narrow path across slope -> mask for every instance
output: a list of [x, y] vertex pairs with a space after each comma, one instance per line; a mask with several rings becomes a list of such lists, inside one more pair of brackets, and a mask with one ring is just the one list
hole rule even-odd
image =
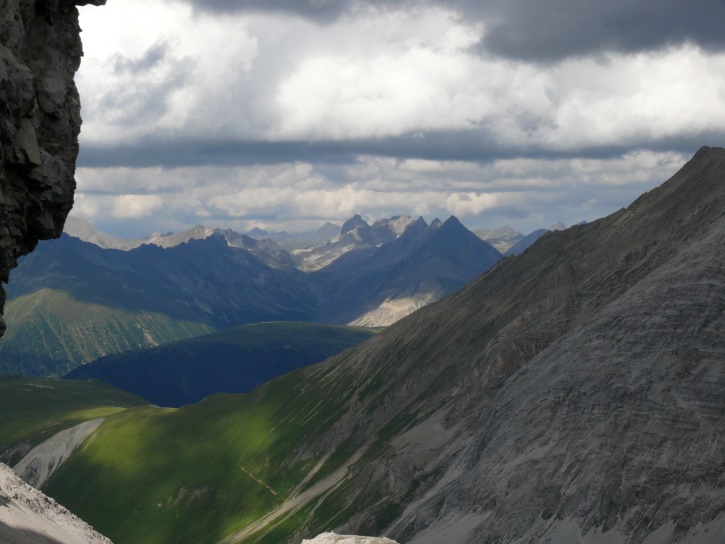
[[[347, 474], [349, 466], [357, 462], [371, 443], [365, 443], [338, 469], [301, 493], [296, 494], [303, 484], [297, 486], [286, 500], [274, 510], [268, 514], [225, 541], [228, 544], [235, 544], [263, 529], [281, 516], [300, 507], [312, 499], [321, 495], [339, 484]], [[308, 482], [321, 466], [319, 462], [302, 482]]]

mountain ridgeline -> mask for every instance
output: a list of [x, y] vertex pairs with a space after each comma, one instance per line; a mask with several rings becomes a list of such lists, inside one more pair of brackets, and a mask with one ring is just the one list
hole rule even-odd
[[[89, 242], [68, 235], [40, 245], [33, 254], [22, 260], [11, 281], [7, 311], [9, 330], [0, 343], [0, 372], [37, 376], [62, 375], [78, 365], [117, 353], [154, 347], [243, 324], [271, 321], [315, 321], [331, 324], [386, 325], [460, 287], [495, 264], [502, 255], [462, 226], [455, 218], [429, 226], [404, 215], [377, 221], [371, 226], [357, 216], [343, 226], [338, 235], [311, 250], [288, 252], [270, 239], [257, 239], [231, 231], [199, 226], [179, 234], [153, 235], [146, 239], [124, 241], [96, 231], [88, 224], [73, 218], [68, 229]], [[331, 261], [330, 265], [309, 274], [296, 268], [305, 262], [311, 271], [322, 261]], [[327, 225], [317, 233], [318, 239], [331, 235], [332, 229]]]
[[429, 226], [421, 218], [411, 224], [395, 239], [379, 246], [361, 248], [349, 251], [324, 268], [312, 273], [310, 278], [319, 286], [323, 303], [321, 317], [323, 321], [353, 323], [359, 325], [389, 325], [420, 307], [462, 287], [482, 271], [488, 270], [503, 257], [499, 252], [465, 228], [454, 216], [444, 223], [434, 222]]
[[461, 290], [402, 319], [372, 339], [333, 358], [273, 380], [245, 396], [218, 395], [179, 410], [137, 409], [110, 416], [97, 432], [48, 482], [46, 490], [119, 544], [178, 542], [294, 543], [324, 531], [385, 535], [407, 544], [531, 543], [714, 543], [725, 532], [725, 450], [719, 446], [725, 414], [725, 149], [704, 147], [676, 175], [629, 206], [599, 221], [546, 235], [520, 256], [505, 259]]

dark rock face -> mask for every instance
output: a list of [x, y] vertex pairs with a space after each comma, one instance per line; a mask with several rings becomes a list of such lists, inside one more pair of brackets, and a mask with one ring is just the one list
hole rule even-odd
[[[78, 153], [78, 138], [81, 122], [79, 97], [73, 79], [82, 55], [77, 5], [102, 5], [106, 0], [0, 0], [0, 280], [6, 282], [19, 257], [31, 251], [39, 240], [60, 236], [66, 216], [73, 205], [75, 161]], [[5, 293], [0, 289], [0, 312], [5, 304]], [[6, 327], [0, 317], [0, 336]]]

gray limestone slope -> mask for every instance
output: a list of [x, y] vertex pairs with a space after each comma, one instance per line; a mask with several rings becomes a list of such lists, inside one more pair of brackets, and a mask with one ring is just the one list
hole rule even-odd
[[30, 485], [36, 488], [41, 489], [45, 483], [73, 453], [103, 422], [105, 418], [96, 418], [59, 432], [32, 449], [13, 468], [14, 472]]
[[656, 532], [658, 543], [692, 542], [698, 534], [725, 537], [725, 451], [723, 447], [725, 416], [725, 256], [725, 215], [711, 225], [703, 237], [527, 363], [507, 381], [478, 420], [476, 436], [459, 461], [467, 470], [450, 485], [456, 489], [433, 493], [397, 524], [401, 529], [414, 520], [429, 519], [433, 528], [442, 519], [480, 512], [482, 521], [460, 542], [509, 542], [527, 536], [523, 541], [567, 543], [576, 527], [578, 542], [600, 542], [604, 533], [614, 542], [642, 542]]
[[[631, 543], [644, 542], [644, 531], [658, 531], [671, 505], [680, 502], [677, 536], [710, 522], [725, 491], [722, 458], [715, 452], [723, 438], [711, 430], [723, 427], [723, 375], [722, 286], [725, 281], [721, 259], [725, 208], [725, 149], [703, 147], [674, 177], [607, 218], [546, 235], [521, 256], [507, 258], [459, 292], [419, 310], [348, 354], [305, 372], [306, 379], [349, 379], [357, 394], [348, 402], [349, 410], [320, 440], [301, 446], [300, 454], [330, 451], [346, 440], [353, 446], [375, 441], [374, 451], [355, 465], [345, 500], [360, 507], [339, 529], [352, 533], [382, 533], [403, 542], [444, 540], [454, 543], [486, 541], [507, 543], [523, 536], [543, 520], [570, 520], [584, 531], [616, 528]], [[708, 382], [702, 387], [690, 387], [687, 376], [657, 368], [659, 359], [685, 372], [696, 357], [705, 362], [692, 372]], [[691, 471], [674, 451], [688, 440], [688, 451], [706, 452]], [[659, 491], [669, 478], [681, 497], [671, 498], [659, 514]], [[553, 376], [548, 379], [528, 377], [543, 360]], [[646, 338], [643, 348], [653, 348], [667, 335], [661, 349], [642, 359], [636, 347]], [[523, 421], [521, 435], [513, 413], [527, 413], [531, 397], [532, 422]], [[674, 427], [683, 440], [672, 444], [662, 438]], [[623, 432], [630, 449], [609, 449]], [[662, 303], [682, 301], [666, 318]], [[656, 418], [660, 400], [669, 409], [663, 421]], [[644, 420], [660, 426], [656, 433], [648, 431]], [[680, 288], [668, 294], [667, 277]], [[545, 419], [549, 402], [558, 416]], [[581, 490], [568, 484], [581, 477]], [[554, 467], [543, 478], [536, 475], [549, 466]], [[527, 395], [507, 397], [527, 387]], [[586, 444], [601, 445], [602, 450], [591, 451]], [[599, 387], [601, 392], [590, 398], [587, 392]], [[639, 384], [633, 376], [651, 376]], [[608, 343], [595, 344], [599, 333]], [[626, 477], [635, 474], [637, 488]], [[639, 291], [653, 296], [634, 298]], [[561, 391], [548, 393], [559, 382]], [[691, 325], [686, 316], [699, 316]], [[688, 493], [697, 499], [687, 505]], [[592, 350], [592, 358], [578, 357]]]
[[96, 532], [88, 525], [52, 499], [22, 481], [9, 467], [0, 462], [0, 541], [4, 544], [111, 544], [110, 540]]

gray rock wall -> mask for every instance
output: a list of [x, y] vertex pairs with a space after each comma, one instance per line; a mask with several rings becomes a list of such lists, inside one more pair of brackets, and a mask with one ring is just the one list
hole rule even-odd
[[[82, 53], [77, 5], [102, 5], [107, 0], [0, 0], [0, 280], [6, 282], [19, 257], [31, 251], [40, 240], [60, 236], [66, 216], [73, 205], [75, 163], [78, 152], [78, 136], [81, 124], [79, 97], [73, 78], [79, 66]], [[0, 336], [6, 329], [1, 317], [6, 293], [0, 288]]]

